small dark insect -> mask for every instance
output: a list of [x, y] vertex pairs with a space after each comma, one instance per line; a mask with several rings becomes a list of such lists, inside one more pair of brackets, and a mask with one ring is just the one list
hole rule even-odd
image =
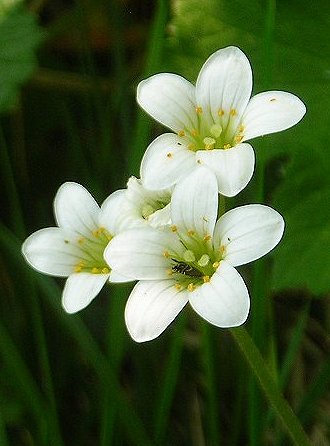
[[172, 260], [176, 263], [172, 268], [172, 272], [177, 273], [178, 273], [192, 277], [202, 277], [203, 275], [199, 270], [183, 262], [178, 261], [172, 258]]

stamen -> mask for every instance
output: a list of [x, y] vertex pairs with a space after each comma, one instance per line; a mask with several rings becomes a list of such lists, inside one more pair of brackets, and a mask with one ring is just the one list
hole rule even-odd
[[221, 135], [222, 131], [222, 129], [221, 125], [217, 124], [213, 124], [210, 129], [211, 134], [216, 138], [217, 138]]
[[219, 109], [218, 112], [218, 116], [220, 117], [224, 115], [225, 113], [223, 109]]
[[176, 283], [175, 286], [175, 287], [179, 292], [182, 288], [182, 284], [181, 286], [179, 283]]
[[169, 253], [166, 249], [163, 253], [163, 256], [167, 258], [169, 257]]
[[191, 142], [188, 146], [188, 149], [192, 151], [195, 151], [196, 149], [196, 145], [192, 143]]
[[234, 117], [235, 115], [236, 117], [237, 113], [236, 108], [235, 110], [234, 108], [230, 110], [230, 115]]
[[177, 226], [175, 225], [171, 225], [170, 228], [172, 232], [177, 232]]
[[225, 246], [223, 245], [221, 245], [219, 249], [220, 254], [223, 259], [225, 252]]
[[194, 129], [191, 130], [191, 135], [194, 137], [198, 136], [199, 132], [198, 134], [198, 130]]
[[192, 292], [193, 291], [196, 289], [196, 285], [194, 283], [190, 283], [187, 287], [188, 291]]
[[195, 109], [196, 113], [198, 114], [202, 114], [203, 112], [203, 111], [201, 106], [197, 106]]
[[223, 149], [227, 150], [231, 148], [232, 146], [229, 144], [225, 144], [223, 147]]
[[102, 267], [101, 273], [106, 274], [110, 273], [110, 269], [108, 267], [104, 267], [103, 269]]
[[236, 143], [237, 143], [239, 144], [242, 140], [244, 136], [245, 135], [236, 135], [234, 139]]
[[167, 269], [166, 272], [168, 276], [171, 276], [173, 273], [172, 269]]
[[184, 252], [183, 257], [186, 262], [194, 262], [196, 259], [194, 253], [190, 250], [188, 250]]
[[211, 239], [211, 235], [205, 235], [203, 239], [205, 241], [209, 241]]
[[78, 240], [78, 244], [83, 244], [84, 243], [86, 239], [84, 237], [80, 237]]
[[180, 137], [184, 137], [185, 135], [185, 134], [184, 130], [179, 130], [178, 133], [179, 138]]
[[99, 268], [95, 267], [93, 267], [91, 271], [93, 274], [98, 274], [100, 272]]
[[205, 137], [203, 140], [203, 142], [205, 145], [205, 150], [212, 150], [214, 147], [216, 143], [216, 140], [213, 138], [209, 137]]
[[209, 263], [210, 259], [210, 258], [207, 254], [203, 254], [199, 260], [198, 261], [198, 265], [202, 267], [204, 267]]
[[206, 283], [210, 282], [210, 278], [207, 274], [206, 276], [203, 276], [203, 282]]
[[219, 267], [220, 263], [217, 261], [213, 263], [212, 266], [215, 270]]
[[188, 232], [187, 232], [189, 236], [192, 236], [190, 237], [194, 236], [195, 232], [194, 230], [188, 230]]

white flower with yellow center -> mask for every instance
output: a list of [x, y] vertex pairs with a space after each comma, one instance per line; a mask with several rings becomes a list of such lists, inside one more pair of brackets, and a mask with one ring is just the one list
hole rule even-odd
[[167, 189], [159, 191], [148, 190], [144, 188], [140, 180], [132, 176], [128, 181], [126, 190], [122, 197], [123, 201], [122, 206], [122, 218], [126, 225], [133, 226], [145, 225], [147, 224], [156, 227], [170, 224], [170, 208], [171, 190]]
[[103, 257], [104, 250], [111, 239], [118, 231], [122, 221], [121, 214], [122, 191], [115, 192], [108, 197], [100, 208], [89, 192], [79, 184], [71, 182], [66, 182], [59, 188], [54, 201], [54, 212], [58, 227], [44, 228], [30, 235], [23, 244], [22, 253], [29, 264], [38, 271], [50, 275], [60, 277], [68, 277], [64, 289], [62, 297], [62, 304], [67, 313], [74, 313], [86, 307], [97, 295], [107, 280], [111, 278], [111, 271]]
[[234, 196], [245, 187], [253, 175], [255, 159], [253, 148], [246, 141], [256, 137], [287, 129], [301, 120], [306, 110], [305, 106], [295, 95], [281, 91], [271, 91], [260, 93], [251, 98], [252, 86], [252, 71], [249, 61], [242, 51], [235, 47], [227, 47], [212, 54], [204, 64], [198, 76], [195, 86], [179, 75], [168, 73], [157, 74], [139, 83], [137, 91], [137, 100], [140, 106], [155, 119], [176, 133], [167, 133], [158, 137], [149, 146], [141, 163], [141, 176], [144, 186], [150, 189], [161, 189], [169, 187], [187, 175], [199, 164], [203, 164], [213, 171], [217, 178], [219, 192], [226, 196]]
[[211, 323], [220, 327], [231, 327], [241, 325], [247, 318], [250, 304], [248, 291], [242, 278], [235, 267], [252, 261], [264, 255], [276, 246], [283, 234], [284, 222], [280, 214], [268, 206], [255, 204], [238, 207], [226, 213], [216, 222], [218, 206], [218, 190], [216, 177], [201, 166], [177, 185], [174, 190], [171, 203], [171, 214], [172, 226], [162, 230], [146, 226], [128, 230], [119, 234], [109, 243], [104, 255], [107, 262], [115, 271], [131, 280], [140, 280], [134, 288], [128, 300], [125, 311], [125, 319], [131, 337], [138, 342], [148, 341], [160, 335], [189, 301], [198, 314]]

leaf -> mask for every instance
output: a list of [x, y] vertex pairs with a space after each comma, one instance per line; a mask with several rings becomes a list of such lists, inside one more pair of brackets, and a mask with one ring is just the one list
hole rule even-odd
[[13, 105], [20, 87], [29, 77], [33, 72], [37, 64], [35, 52], [42, 39], [42, 33], [36, 21], [36, 18], [22, 8], [15, 8], [2, 18], [0, 25], [0, 39], [1, 43], [0, 48], [0, 112], [6, 111]]
[[275, 206], [284, 216], [286, 223], [285, 235], [274, 256], [273, 287], [277, 290], [290, 287], [301, 288], [307, 288], [315, 294], [327, 293], [330, 289], [329, 273], [330, 255], [330, 168], [326, 152], [318, 153], [314, 151], [305, 156], [296, 156], [286, 172], [286, 180], [280, 187], [276, 193], [274, 202]]

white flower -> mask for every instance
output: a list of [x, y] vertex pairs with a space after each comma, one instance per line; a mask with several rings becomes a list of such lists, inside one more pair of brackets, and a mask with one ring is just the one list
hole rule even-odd
[[67, 313], [74, 313], [86, 307], [97, 295], [105, 283], [111, 276], [111, 272], [103, 257], [104, 251], [108, 243], [117, 232], [121, 221], [120, 210], [122, 199], [122, 191], [115, 192], [108, 197], [100, 208], [94, 199], [84, 187], [77, 183], [67, 182], [59, 188], [54, 201], [54, 212], [58, 227], [44, 228], [30, 235], [23, 244], [22, 253], [29, 264], [37, 270], [43, 273], [59, 277], [68, 277], [64, 289], [62, 297], [62, 304]]
[[167, 189], [159, 191], [148, 190], [144, 188], [140, 180], [132, 176], [128, 181], [127, 188], [122, 196], [122, 205], [121, 212], [123, 225], [127, 228], [129, 226], [150, 225], [154, 227], [157, 227], [170, 224], [170, 208], [171, 190]]
[[201, 69], [195, 86], [179, 75], [168, 73], [157, 74], [141, 82], [137, 90], [137, 100], [140, 106], [155, 119], [176, 133], [167, 133], [160, 136], [149, 145], [141, 163], [141, 176], [144, 186], [150, 189], [161, 189], [169, 187], [187, 175], [199, 164], [203, 164], [212, 170], [217, 178], [219, 192], [226, 196], [234, 196], [246, 186], [253, 174], [255, 158], [253, 149], [246, 141], [255, 137], [287, 129], [301, 120], [306, 110], [304, 104], [293, 94], [280, 91], [271, 91], [260, 93], [250, 99], [252, 88], [252, 72], [249, 61], [242, 51], [235, 47], [228, 47], [217, 51], [208, 58]]
[[188, 302], [200, 316], [216, 326], [223, 327], [238, 326], [246, 320], [249, 310], [249, 294], [243, 279], [234, 267], [250, 262], [264, 255], [276, 246], [283, 234], [284, 222], [280, 214], [271, 208], [266, 206], [255, 204], [239, 207], [226, 213], [216, 222], [218, 206], [218, 190], [216, 177], [201, 166], [177, 185], [172, 195], [171, 208], [172, 227], [161, 230], [147, 226], [128, 230], [119, 234], [109, 243], [104, 255], [109, 265], [120, 274], [132, 280], [140, 280], [134, 288], [128, 300], [125, 311], [126, 324], [133, 339], [139, 342], [147, 341], [159, 336]]

